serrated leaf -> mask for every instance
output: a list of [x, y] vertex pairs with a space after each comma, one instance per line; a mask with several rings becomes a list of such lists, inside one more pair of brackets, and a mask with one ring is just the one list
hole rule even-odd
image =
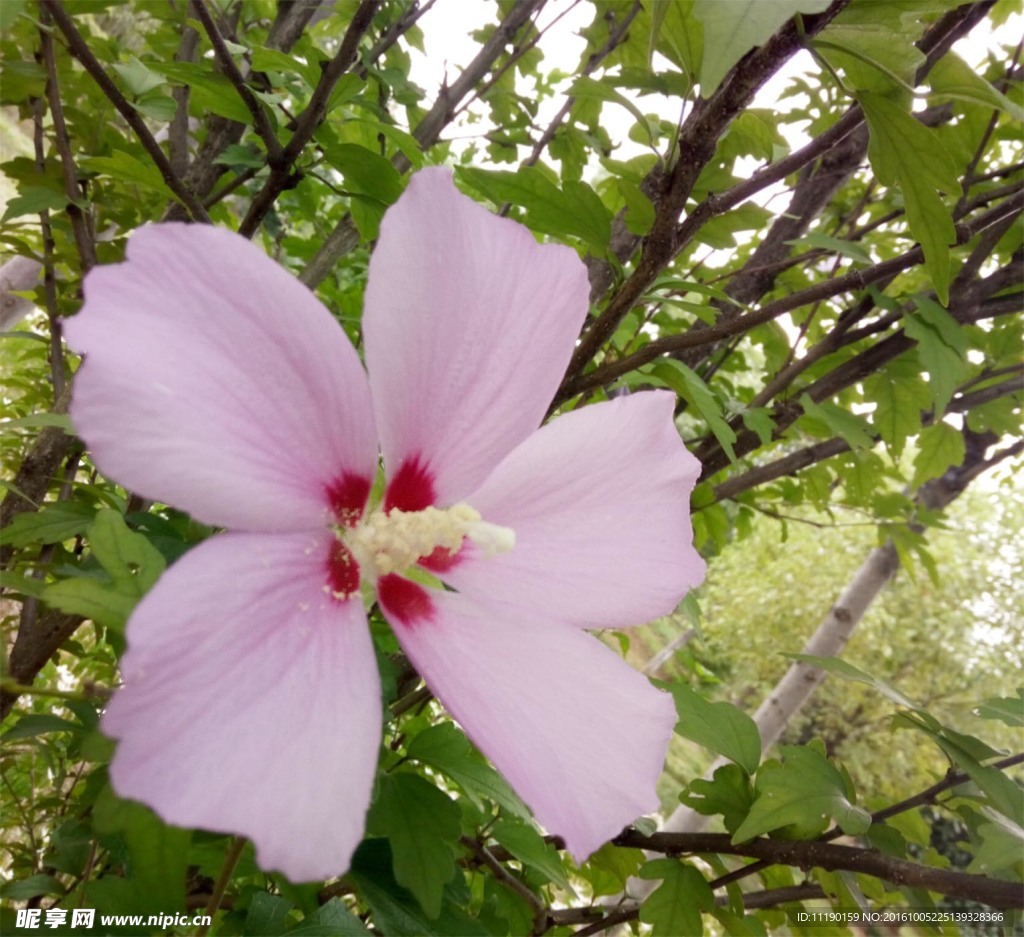
[[917, 356], [929, 378], [929, 385], [936, 414], [941, 414], [947, 407], [957, 386], [967, 373], [967, 365], [965, 360], [966, 344], [959, 326], [953, 319], [952, 328], [947, 320], [952, 319], [947, 312], [935, 303], [916, 297], [917, 313], [904, 316], [903, 327], [906, 334], [917, 342]]
[[1, 220], [5, 222], [22, 216], [38, 214], [43, 211], [56, 211], [64, 209], [69, 203], [68, 197], [64, 194], [42, 186], [25, 186], [19, 188], [18, 194], [8, 200], [4, 213]]
[[609, 85], [603, 82], [581, 75], [573, 84], [567, 94], [579, 98], [589, 98], [620, 105], [630, 112], [636, 120], [638, 125], [646, 132], [649, 142], [654, 143], [645, 115], [634, 104]]
[[436, 919], [440, 913], [444, 886], [454, 876], [456, 869], [451, 846], [458, 840], [461, 828], [461, 814], [457, 805], [445, 794], [425, 779], [408, 771], [381, 776], [379, 792], [368, 817], [367, 826], [374, 834], [386, 836], [391, 845], [395, 880], [413, 894], [429, 918]]
[[458, 728], [450, 723], [443, 723], [428, 728], [416, 735], [408, 745], [407, 756], [444, 774], [457, 783], [477, 807], [485, 807], [483, 798], [487, 798], [513, 814], [524, 819], [530, 819], [530, 812], [504, 779], [472, 749], [468, 740]]
[[934, 132], [888, 98], [868, 92], [860, 92], [858, 98], [868, 123], [870, 136], [868, 152], [872, 167], [881, 182], [886, 185], [898, 185], [903, 195], [910, 230], [921, 245], [936, 292], [942, 302], [947, 303], [950, 269], [949, 246], [956, 243], [956, 231], [950, 214], [939, 195], [940, 191], [953, 195], [962, 194], [956, 166]]
[[703, 934], [702, 911], [711, 911], [715, 906], [714, 896], [704, 876], [693, 866], [674, 860], [657, 860], [645, 867], [648, 877], [654, 872], [663, 879], [662, 884], [645, 899], [640, 909], [640, 920], [652, 926], [652, 937], [678, 937], [683, 934], [689, 937]]
[[724, 702], [710, 702], [687, 686], [680, 684], [668, 685], [673, 696], [679, 719], [675, 728], [676, 733], [695, 742], [729, 759], [739, 765], [751, 775], [757, 771], [761, 755], [761, 738], [756, 725], [752, 719], [732, 704]]
[[80, 157], [78, 163], [84, 169], [90, 172], [109, 176], [120, 182], [133, 183], [154, 191], [169, 199], [175, 197], [164, 181], [158, 170], [151, 163], [145, 163], [124, 151], [114, 150], [110, 157]]
[[834, 433], [844, 439], [852, 449], [869, 449], [873, 447], [874, 440], [863, 419], [831, 402], [816, 403], [805, 393], [801, 395], [800, 402], [804, 410], [809, 416], [822, 422]]
[[506, 201], [526, 209], [526, 221], [529, 226], [539, 231], [559, 236], [569, 235], [581, 238], [594, 250], [603, 254], [607, 249], [611, 234], [611, 215], [588, 184], [577, 182], [565, 182], [561, 189], [553, 183], [537, 167], [527, 167], [515, 172], [484, 170], [468, 167], [458, 169], [458, 177], [476, 191], [498, 204]]
[[817, 13], [827, 8], [829, 0], [732, 0], [725, 2], [718, 0], [696, 0], [693, 6], [693, 14], [703, 25], [703, 53], [700, 74], [701, 95], [707, 98], [734, 65], [751, 49], [761, 45], [798, 12]]
[[945, 423], [940, 421], [924, 429], [918, 437], [919, 450], [914, 461], [914, 474], [911, 487], [919, 488], [928, 480], [939, 477], [948, 469], [962, 464], [965, 457], [965, 442], [962, 433]]
[[59, 501], [46, 504], [38, 512], [24, 512], [16, 516], [0, 533], [4, 543], [14, 547], [20, 547], [32, 543], [52, 544], [61, 542], [84, 532], [89, 526], [96, 514], [96, 506], [77, 501]]
[[850, 801], [843, 776], [827, 758], [809, 746], [781, 746], [782, 764], [764, 764], [758, 772], [756, 788], [758, 795], [746, 819], [732, 837], [733, 843], [740, 843], [762, 834], [792, 825], [812, 827], [823, 818], [831, 817], [848, 836], [864, 833], [871, 824], [870, 814]]
[[754, 799], [754, 793], [749, 778], [742, 768], [735, 764], [727, 764], [716, 769], [711, 780], [699, 778], [693, 780], [688, 789], [680, 793], [680, 801], [704, 816], [722, 815], [725, 829], [731, 833], [737, 830], [749, 812]]
[[675, 359], [667, 358], [650, 366], [649, 371], [691, 404], [705, 421], [731, 462], [735, 462], [734, 444], [737, 438], [736, 434], [723, 417], [722, 409], [717, 399], [702, 379], [694, 371]]
[[760, 407], [743, 411], [742, 419], [745, 426], [757, 435], [759, 440], [764, 447], [772, 441], [776, 427], [769, 408]]
[[976, 833], [981, 841], [967, 869], [971, 873], [993, 876], [1017, 868], [1024, 864], [1024, 831], [1018, 826], [999, 818], [998, 821], [981, 823]]
[[894, 457], [898, 458], [904, 448], [907, 438], [918, 433], [921, 427], [921, 413], [928, 409], [931, 399], [928, 387], [922, 380], [910, 357], [904, 355], [888, 369], [870, 376], [865, 382], [865, 395], [877, 404], [871, 418], [872, 424]]

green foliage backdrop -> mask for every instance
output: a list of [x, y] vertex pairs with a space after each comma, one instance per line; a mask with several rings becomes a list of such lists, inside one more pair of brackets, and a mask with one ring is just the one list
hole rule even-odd
[[[1022, 847], [1020, 647], [1021, 489], [1011, 478], [1022, 451], [1022, 71], [1016, 3], [943, 0], [477, 0], [482, 22], [466, 60], [445, 61], [441, 87], [426, 91], [414, 80], [468, 10], [467, 0], [2, 0], [3, 257], [37, 260], [40, 278], [4, 286], [2, 506], [5, 646], [0, 924], [14, 934], [18, 910], [96, 908], [101, 915], [178, 914], [169, 925], [105, 925], [104, 933], [592, 935], [618, 926], [660, 935], [848, 932], [841, 925], [804, 927], [786, 908], [968, 908], [977, 913], [963, 932], [991, 933], [980, 912], [1021, 907]], [[425, 691], [381, 623], [376, 630], [390, 715], [367, 835], [347, 875], [301, 886], [259, 870], [244, 840], [168, 827], [143, 806], [116, 798], [106, 777], [113, 745], [97, 731], [133, 606], [166, 567], [212, 532], [179, 512], [138, 498], [95, 472], [66, 415], [78, 360], [61, 344], [61, 321], [79, 310], [83, 274], [122, 257], [131, 230], [162, 218], [216, 223], [249, 236], [317, 293], [358, 345], [366, 265], [383, 215], [417, 167], [448, 164], [463, 192], [581, 254], [590, 275], [592, 309], [552, 412], [655, 386], [676, 393], [678, 430], [704, 467], [692, 504], [697, 547], [711, 561], [709, 581], [667, 619], [607, 641], [675, 692], [680, 737], [662, 782], [663, 817], [640, 821], [577, 867]], [[827, 682], [804, 708], [783, 677], [789, 667]], [[775, 732], [756, 709], [769, 697], [786, 716]]]

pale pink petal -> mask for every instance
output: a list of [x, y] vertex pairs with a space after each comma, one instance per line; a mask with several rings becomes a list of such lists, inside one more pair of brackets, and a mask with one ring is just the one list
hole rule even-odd
[[431, 590], [428, 611], [408, 605], [393, 611], [382, 597], [382, 605], [404, 650], [429, 687], [534, 812], [535, 817], [549, 832], [563, 837], [570, 852], [579, 862], [643, 813], [659, 809], [656, 787], [676, 718], [672, 697], [660, 692], [597, 639], [555, 618], [545, 619], [507, 605], [475, 602], [462, 594]]
[[673, 422], [674, 395], [656, 390], [597, 404], [558, 417], [516, 448], [466, 501], [488, 522], [513, 528], [517, 540], [512, 551], [487, 558], [471, 548], [442, 578], [455, 588], [476, 597], [499, 599], [588, 628], [619, 627], [643, 623], [672, 611], [686, 592], [701, 582], [706, 564], [693, 548], [689, 497], [701, 470], [698, 461], [686, 451]]
[[88, 356], [75, 378], [71, 417], [102, 471], [139, 494], [181, 507], [207, 523], [249, 530], [297, 530], [321, 525], [325, 514], [325, 487], [340, 484], [344, 476], [372, 480], [376, 462], [376, 443], [366, 374], [341, 328], [309, 290], [242, 236], [206, 225], [161, 224], [146, 227], [132, 235], [125, 264], [97, 268], [85, 279], [85, 307], [64, 326], [70, 345]]
[[331, 545], [329, 534], [222, 534], [203, 543], [172, 566], [140, 604], [128, 624], [128, 650], [122, 661], [124, 687], [115, 694], [101, 725], [108, 734], [120, 740], [110, 772], [117, 794], [145, 802], [167, 822], [250, 836], [262, 867], [281, 871], [294, 881], [321, 879], [344, 872], [362, 835], [380, 743], [381, 705], [378, 671], [361, 601], [340, 602], [324, 592]]
[[564, 374], [587, 310], [588, 284], [585, 269], [573, 250], [564, 246], [539, 244], [525, 227], [492, 214], [456, 190], [447, 169], [431, 169], [418, 172], [382, 222], [381, 236], [370, 262], [364, 317], [365, 349], [385, 463], [392, 479], [410, 464], [420, 468], [411, 499], [391, 498], [400, 507], [416, 507], [425, 482], [437, 503], [453, 503], [478, 486], [497, 463], [539, 425]]

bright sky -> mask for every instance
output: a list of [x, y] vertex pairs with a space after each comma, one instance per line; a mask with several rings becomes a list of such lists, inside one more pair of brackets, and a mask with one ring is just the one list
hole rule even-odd
[[[470, 37], [473, 32], [491, 22], [496, 12], [494, 4], [462, 0], [440, 0], [418, 22], [424, 33], [427, 57], [412, 50], [412, 80], [427, 92], [427, 102], [434, 99], [443, 80], [453, 81], [479, 49], [479, 43]], [[544, 51], [546, 67], [572, 74], [587, 46], [579, 34], [594, 18], [594, 5], [586, 0], [550, 0], [542, 11], [538, 24], [542, 30], [551, 25], [538, 46]], [[1014, 12], [1004, 26], [994, 33], [988, 20], [979, 24], [968, 38], [956, 44], [955, 51], [971, 64], [977, 67], [996, 43], [1015, 44], [1024, 30], [1024, 14]], [[799, 52], [759, 91], [753, 106], [787, 111], [799, 105], [799, 99], [777, 100], [793, 76], [817, 72], [817, 68], [809, 52]], [[609, 103], [602, 112], [606, 127], [615, 143], [622, 144], [616, 158], [626, 158], [644, 151], [643, 146], [628, 140], [628, 132], [635, 119], [623, 108]], [[548, 101], [537, 124], [544, 127], [563, 102], [556, 98]], [[657, 96], [634, 98], [642, 112], [650, 113], [663, 103]], [[796, 148], [809, 141], [796, 127], [785, 127], [790, 146]], [[679, 113], [663, 113], [666, 119], [678, 121]], [[460, 134], [457, 129], [447, 137], [456, 139]], [[467, 135], [477, 130], [473, 127], [462, 131]], [[619, 88], [620, 92], [629, 97], [630, 91]]]

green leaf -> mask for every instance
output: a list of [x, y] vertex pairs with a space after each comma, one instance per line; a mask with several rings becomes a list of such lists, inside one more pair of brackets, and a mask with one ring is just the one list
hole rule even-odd
[[94, 556], [107, 575], [107, 581], [84, 577], [62, 580], [48, 587], [43, 596], [46, 603], [69, 613], [79, 614], [115, 629], [122, 628], [135, 604], [155, 582], [166, 566], [164, 558], [143, 535], [130, 530], [119, 513], [111, 509], [100, 510], [86, 534]]
[[108, 784], [100, 793], [94, 806], [94, 825], [97, 833], [121, 835], [130, 852], [129, 879], [140, 905], [158, 912], [184, 911], [189, 847], [191, 835], [189, 831], [166, 825], [151, 811], [139, 803], [118, 798]]
[[96, 515], [96, 506], [79, 501], [70, 500], [46, 503], [39, 511], [19, 513], [0, 533], [4, 543], [14, 547], [20, 547], [32, 543], [48, 544], [61, 542], [84, 532]]
[[135, 597], [122, 594], [108, 584], [89, 578], [80, 577], [57, 582], [47, 587], [43, 593], [43, 599], [46, 604], [70, 614], [76, 614], [101, 625], [119, 630], [123, 628], [136, 603]]
[[844, 660], [834, 657], [820, 657], [806, 654], [788, 653], [783, 656], [790, 659], [808, 663], [826, 672], [848, 680], [869, 686], [886, 698], [900, 706], [919, 711], [920, 705], [886, 682]]
[[831, 817], [848, 836], [864, 833], [871, 824], [870, 814], [850, 801], [844, 776], [825, 756], [809, 746], [781, 746], [783, 762], [763, 764], [758, 772], [756, 786], [758, 795], [746, 819], [733, 835], [732, 842], [738, 843], [790, 825], [814, 829], [824, 817]]
[[120, 182], [133, 183], [154, 191], [169, 199], [175, 197], [164, 181], [158, 170], [151, 163], [146, 163], [123, 151], [115, 150], [110, 157], [82, 157], [77, 161], [82, 168], [92, 173], [110, 176]]
[[694, 866], [670, 859], [650, 861], [641, 871], [641, 878], [663, 878], [662, 884], [645, 899], [640, 909], [640, 920], [652, 926], [652, 937], [678, 937], [683, 934], [689, 937], [703, 934], [702, 911], [711, 911], [715, 906], [714, 896], [704, 876]]
[[65, 194], [46, 187], [38, 186], [21, 186], [19, 190], [19, 194], [9, 200], [1, 220], [5, 222], [22, 216], [38, 214], [43, 211], [57, 211], [62, 210], [68, 205], [70, 200]]
[[440, 913], [444, 886], [454, 876], [456, 869], [451, 846], [458, 840], [461, 827], [461, 816], [458, 806], [444, 793], [424, 778], [410, 772], [399, 772], [381, 776], [379, 792], [368, 817], [367, 826], [374, 834], [386, 836], [391, 843], [394, 876], [397, 882], [412, 892], [429, 918], [436, 919]]
[[53, 876], [44, 874], [35, 874], [19, 880], [5, 881], [0, 887], [0, 895], [9, 901], [23, 901], [42, 896], [63, 896], [65, 889]]
[[419, 937], [480, 937], [479, 923], [466, 915], [448, 901], [444, 903], [440, 916], [435, 920], [429, 919], [411, 894], [394, 880], [392, 870], [392, 858], [387, 839], [366, 839], [357, 847], [349, 874], [359, 893], [369, 906], [375, 927], [381, 934], [412, 935]]
[[1018, 122], [1024, 120], [1024, 109], [1009, 99], [955, 53], [951, 51], [941, 57], [929, 72], [927, 79], [938, 104], [950, 100], [959, 100], [1004, 111]]
[[711, 780], [700, 778], [694, 779], [680, 795], [680, 801], [704, 816], [722, 815], [725, 829], [732, 834], [738, 829], [748, 814], [754, 799], [754, 792], [747, 773], [736, 764], [727, 764], [716, 769]]
[[102, 509], [88, 531], [88, 539], [96, 558], [111, 577], [114, 582], [124, 593], [140, 598], [155, 582], [166, 566], [163, 557], [149, 542], [146, 537], [129, 529], [120, 513], [111, 509]]
[[829, 0], [732, 0], [725, 2], [718, 0], [694, 0], [693, 13], [703, 26], [703, 54], [700, 75], [701, 95], [707, 98], [735, 64], [751, 49], [761, 45], [798, 12], [809, 13], [821, 12], [828, 6]]
[[824, 232], [814, 231], [798, 239], [785, 242], [790, 245], [822, 249], [845, 256], [860, 263], [868, 264], [872, 263], [871, 255], [861, 244], [828, 236]]
[[503, 819], [497, 822], [492, 829], [491, 836], [523, 863], [574, 896], [575, 892], [566, 874], [557, 850], [549, 843], [531, 826], [519, 821]]
[[371, 197], [386, 207], [396, 201], [403, 189], [402, 178], [389, 160], [359, 145], [342, 143], [324, 147], [327, 163], [343, 175], [345, 188], [355, 193]]
[[863, 419], [831, 402], [816, 403], [805, 393], [801, 395], [800, 402], [804, 410], [809, 416], [822, 422], [835, 434], [843, 438], [854, 449], [871, 449], [874, 445], [874, 440]]
[[645, 858], [641, 850], [617, 846], [611, 843], [607, 843], [591, 856], [585, 865], [580, 868], [580, 873], [589, 878], [595, 896], [618, 894], [625, 889], [630, 878], [636, 875]]
[[144, 115], [155, 121], [167, 123], [173, 119], [177, 111], [177, 102], [168, 94], [160, 92], [152, 92], [137, 99], [135, 103], [136, 109]]
[[619, 176], [616, 182], [627, 208], [625, 219], [626, 226], [631, 233], [643, 236], [650, 232], [655, 220], [655, 210], [650, 200], [637, 185]]
[[305, 917], [303, 921], [287, 932], [290, 937], [369, 937], [370, 933], [359, 918], [352, 914], [338, 898], [331, 898], [327, 903], [321, 906], [313, 913]]
[[772, 441], [776, 426], [769, 408], [759, 407], [760, 408], [749, 409], [743, 412], [742, 419], [745, 426], [757, 435], [762, 445], [766, 446]]
[[897, 359], [885, 370], [871, 375], [864, 383], [866, 397], [875, 402], [876, 406], [872, 416], [872, 424], [893, 456], [897, 459], [902, 452], [908, 437], [916, 435], [921, 427], [921, 413], [929, 408], [931, 397], [928, 387], [922, 379], [912, 356], [904, 355]]
[[975, 714], [984, 719], [995, 719], [1001, 721], [1010, 726], [1019, 727], [1024, 726], [1024, 688], [1018, 688], [1016, 697], [990, 698], [986, 700], [975, 710]]
[[140, 97], [153, 90], [166, 84], [166, 78], [162, 75], [155, 73], [137, 58], [132, 56], [127, 63], [116, 63], [111, 66], [121, 77], [126, 87], [132, 96]]
[[995, 821], [979, 824], [977, 834], [981, 842], [967, 868], [968, 872], [992, 876], [1012, 870], [1019, 869], [1024, 862], [1024, 830], [1015, 824], [1010, 823], [998, 817]]
[[696, 83], [703, 52], [703, 26], [694, 13], [695, 0], [676, 0], [670, 3], [654, 3], [651, 7], [651, 28], [648, 55], [648, 66], [655, 50], [660, 51], [689, 77], [692, 83]]
[[474, 804], [482, 809], [486, 808], [485, 799], [489, 799], [514, 815], [529, 820], [530, 812], [504, 779], [472, 749], [467, 737], [452, 723], [442, 723], [431, 727], [417, 734], [408, 745], [407, 752], [408, 757], [441, 772], [458, 784]]
[[858, 97], [870, 130], [868, 154], [875, 173], [884, 185], [898, 185], [903, 195], [910, 230], [921, 245], [936, 292], [943, 303], [947, 303], [950, 270], [949, 245], [956, 243], [956, 233], [951, 216], [938, 193], [962, 194], [956, 165], [934, 132], [915, 119], [912, 115], [889, 99], [869, 92], [861, 92]]
[[212, 72], [210, 66], [187, 62], [168, 62], [153, 63], [153, 69], [170, 79], [176, 84], [187, 86], [190, 90], [190, 110], [194, 113], [210, 112], [247, 126], [253, 123], [252, 114], [239, 96], [237, 91], [226, 76]]
[[0, 421], [0, 432], [18, 429], [30, 429], [50, 427], [57, 427], [63, 430], [67, 435], [74, 435], [74, 430], [70, 418], [67, 414], [40, 412], [17, 418]]
[[81, 733], [86, 730], [82, 724], [70, 721], [51, 714], [26, 714], [0, 736], [5, 743], [20, 739], [37, 737], [48, 733], [69, 731], [75, 733]]
[[244, 937], [274, 937], [284, 934], [291, 921], [290, 913], [293, 909], [292, 902], [281, 896], [259, 891], [253, 895], [246, 916], [243, 932]]
[[940, 421], [924, 429], [919, 436], [919, 450], [914, 461], [914, 471], [912, 487], [918, 488], [930, 479], [940, 477], [948, 468], [961, 466], [965, 457], [965, 442], [962, 433], [945, 423]]
[[956, 387], [967, 374], [967, 365], [965, 360], [966, 342], [960, 328], [944, 309], [933, 302], [916, 297], [917, 313], [904, 316], [903, 325], [905, 333], [917, 342], [917, 356], [923, 368], [929, 374], [929, 386], [936, 414], [941, 414], [948, 405]]
[[634, 117], [641, 128], [646, 132], [649, 142], [654, 143], [647, 120], [643, 113], [630, 101], [608, 84], [582, 75], [574, 83], [567, 94], [579, 98], [589, 98], [620, 105], [629, 111]]
[[668, 687], [673, 695], [679, 719], [674, 732], [730, 759], [752, 775], [757, 771], [761, 755], [761, 739], [756, 725], [752, 719], [732, 704], [725, 702], [711, 702], [684, 684], [673, 684]]
[[722, 409], [716, 397], [701, 378], [694, 371], [675, 359], [667, 358], [648, 367], [648, 372], [661, 380], [694, 407], [707, 424], [731, 462], [735, 462], [735, 455], [733, 447], [737, 437], [735, 432], [724, 419]]
[[483, 170], [469, 167], [457, 169], [458, 177], [469, 186], [496, 204], [507, 202], [521, 206], [526, 210], [526, 223], [536, 230], [558, 236], [572, 236], [581, 238], [594, 250], [602, 254], [606, 252], [611, 234], [611, 216], [597, 195], [587, 184], [579, 182], [565, 182], [561, 189], [549, 180], [543, 172], [535, 167], [527, 167], [516, 172]]

